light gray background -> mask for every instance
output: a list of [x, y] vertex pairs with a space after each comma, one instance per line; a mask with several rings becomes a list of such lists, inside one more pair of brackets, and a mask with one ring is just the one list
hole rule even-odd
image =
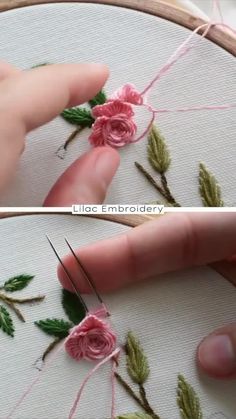
[[[170, 22], [139, 12], [111, 6], [67, 3], [61, 4], [34, 6], [11, 11], [0, 14], [0, 57], [22, 68], [28, 68], [40, 62], [64, 62], [99, 61], [108, 64], [111, 70], [111, 76], [105, 90], [110, 94], [125, 82], [134, 82], [140, 91], [156, 73], [182, 41], [189, 35], [190, 31]], [[171, 187], [180, 203], [187, 206], [201, 205], [198, 193], [197, 178], [199, 161], [204, 161], [211, 171], [216, 174], [221, 185], [225, 202], [229, 205], [235, 205], [236, 110], [160, 115], [157, 121], [169, 145], [173, 162], [168, 176]], [[200, 45], [174, 67], [170, 73], [161, 80], [154, 90], [151, 99], [155, 107], [166, 108], [208, 104], [235, 103], [235, 59], [227, 52], [205, 39]], [[74, 128], [59, 117], [51, 123], [37, 130], [29, 136], [26, 150], [20, 164], [15, 183], [0, 200], [1, 206], [34, 206], [41, 205], [47, 193], [58, 177], [71, 162], [89, 148], [87, 140], [90, 131], [86, 130], [70, 148], [65, 160], [61, 161], [55, 156], [55, 152]], [[138, 144], [121, 149], [121, 166], [107, 196], [107, 203], [134, 203], [149, 202], [159, 198], [154, 190], [140, 174], [134, 166], [135, 159], [149, 167], [146, 158], [146, 139]], [[140, 110], [137, 114], [137, 122], [141, 132], [146, 125], [148, 115]]]
[[[198, 374], [195, 363], [195, 354], [198, 343], [207, 334], [222, 325], [235, 320], [235, 288], [210, 268], [203, 267], [196, 269], [162, 276], [134, 287], [104, 297], [112, 314], [111, 321], [119, 337], [119, 342], [123, 343], [127, 331], [131, 329], [139, 336], [151, 364], [151, 375], [147, 385], [149, 397], [162, 419], [180, 419], [175, 399], [176, 379], [179, 372], [183, 373], [196, 389], [201, 399], [205, 419], [209, 419], [213, 413], [222, 411], [230, 419], [234, 419], [236, 407], [235, 394], [235, 382], [217, 382]], [[46, 233], [50, 236], [61, 255], [69, 252], [62, 238], [67, 236], [72, 245], [76, 247], [123, 232], [128, 231], [128, 227], [109, 222], [81, 217], [46, 215], [34, 215], [2, 220], [0, 224], [1, 266], [1, 282], [15, 274], [19, 274], [23, 272], [35, 274], [35, 278], [28, 288], [19, 292], [20, 296], [31, 296], [46, 293], [46, 301], [33, 307], [21, 307], [27, 320], [25, 324], [20, 323], [13, 314], [16, 329], [15, 340], [0, 332], [1, 345], [0, 358], [0, 418], [4, 419], [18, 398], [38, 373], [33, 364], [42, 353], [51, 340], [32, 323], [36, 320], [54, 317], [66, 318], [60, 303], [60, 288], [56, 274], [57, 261], [45, 238]], [[82, 362], [77, 364], [62, 350], [13, 419], [66, 419], [76, 393], [91, 364]], [[108, 418], [110, 414], [110, 392], [109, 367], [105, 366], [89, 382], [83, 395], [77, 419], [101, 419]], [[117, 413], [133, 412], [138, 409], [117, 385]], [[123, 361], [119, 372], [126, 374]], [[214, 419], [222, 419], [221, 415], [213, 415]]]

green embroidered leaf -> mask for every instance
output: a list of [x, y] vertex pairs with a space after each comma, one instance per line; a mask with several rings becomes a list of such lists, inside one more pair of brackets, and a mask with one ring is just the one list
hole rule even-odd
[[65, 109], [61, 114], [62, 117], [68, 122], [72, 124], [77, 125], [83, 127], [87, 127], [91, 128], [91, 127], [95, 120], [92, 116], [91, 112], [85, 108], [82, 108], [77, 107], [73, 108]]
[[199, 168], [199, 191], [201, 196], [202, 202], [205, 207], [223, 207], [224, 203], [222, 199], [221, 198], [221, 190], [214, 175], [209, 172], [209, 171], [203, 163], [200, 163]]
[[5, 291], [10, 292], [12, 292], [20, 290], [26, 287], [29, 283], [34, 277], [33, 275], [22, 274], [11, 278], [7, 281], [5, 282], [3, 287]]
[[63, 289], [62, 294], [62, 304], [65, 311], [68, 317], [74, 324], [78, 324], [83, 320], [86, 315], [86, 314], [85, 310], [83, 306], [80, 302], [78, 298], [75, 294], [70, 292], [67, 290]]
[[89, 104], [91, 107], [92, 108], [98, 105], [101, 105], [105, 103], [107, 99], [106, 95], [104, 91], [105, 90], [101, 90], [94, 98], [89, 101]]
[[12, 337], [14, 337], [14, 328], [12, 319], [8, 311], [5, 307], [1, 305], [0, 308], [0, 328], [7, 334]]
[[155, 125], [153, 125], [149, 133], [147, 150], [149, 162], [156, 171], [161, 174], [166, 172], [168, 169], [170, 165], [171, 161], [170, 155], [163, 136], [160, 132]]
[[179, 406], [181, 417], [183, 419], [202, 419], [203, 417], [199, 399], [195, 391], [192, 386], [188, 383], [182, 375], [179, 375], [178, 378], [177, 401], [178, 406]]
[[140, 413], [134, 412], [136, 413], [130, 413], [118, 416], [116, 419], [153, 419], [151, 418], [153, 417], [148, 414], [144, 413]]
[[46, 333], [50, 335], [52, 335], [59, 338], [63, 338], [67, 336], [69, 333], [69, 331], [73, 325], [70, 323], [61, 319], [57, 319], [53, 318], [55, 319], [48, 319], [37, 321], [35, 323], [38, 327]]
[[127, 369], [130, 376], [135, 383], [142, 384], [147, 380], [150, 371], [147, 358], [145, 355], [143, 350], [137, 338], [130, 331], [127, 336], [126, 345], [126, 351]]

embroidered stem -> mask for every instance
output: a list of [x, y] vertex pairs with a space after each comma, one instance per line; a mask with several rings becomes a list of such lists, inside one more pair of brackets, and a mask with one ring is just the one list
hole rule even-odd
[[158, 184], [155, 180], [144, 168], [140, 163], [136, 162], [135, 161], [135, 165], [137, 168], [146, 178], [154, 187], [167, 201], [166, 195], [164, 191], [160, 185], [158, 185]]
[[180, 205], [175, 199], [169, 189], [166, 177], [164, 174], [161, 174], [161, 178], [162, 186], [160, 186], [152, 176], [140, 163], [136, 162], [135, 161], [135, 165], [137, 168], [144, 176], [149, 182], [163, 197], [169, 204], [173, 206], [180, 207]]
[[84, 128], [85, 127], [78, 126], [70, 135], [67, 139], [64, 144], [59, 147], [56, 153], [56, 154], [59, 158], [64, 159], [67, 149], [70, 144], [75, 138]]
[[65, 339], [63, 338], [57, 338], [53, 340], [48, 346], [44, 352], [42, 356], [42, 361], [44, 362], [46, 358], [49, 354], [59, 343], [62, 339]]
[[181, 207], [181, 205], [176, 201], [171, 192], [168, 185], [167, 179], [164, 173], [162, 173], [161, 176], [161, 181], [163, 189], [164, 189], [166, 198], [169, 203], [175, 207]]
[[136, 403], [146, 411], [145, 407], [142, 400], [138, 397], [129, 384], [121, 377], [119, 373], [116, 372], [115, 375], [116, 378], [119, 383], [125, 390], [136, 402]]
[[143, 385], [141, 384], [139, 384], [139, 391], [143, 404], [145, 411], [149, 414], [150, 414], [153, 419], [160, 419], [160, 416], [156, 414], [150, 405], [148, 401], [145, 389]]
[[23, 322], [25, 322], [25, 319], [23, 315], [19, 309], [15, 306], [13, 302], [9, 301], [4, 300], [6, 301], [5, 302], [15, 313], [19, 319], [20, 320]]
[[22, 299], [14, 298], [7, 296], [4, 294], [0, 293], [0, 299], [6, 302], [22, 304], [30, 303], [41, 302], [43, 299], [44, 301], [45, 296], [41, 296], [26, 298]]

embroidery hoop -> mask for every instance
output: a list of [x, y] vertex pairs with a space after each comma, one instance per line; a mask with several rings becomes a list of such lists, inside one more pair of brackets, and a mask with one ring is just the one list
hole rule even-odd
[[[2, 215], [3, 220], [8, 220], [6, 219], [10, 216], [8, 215], [12, 215], [17, 217], [21, 215], [26, 216], [31, 215], [31, 214], [24, 213], [8, 214], [7, 213]], [[134, 217], [131, 216], [129, 221], [127, 218], [126, 223], [127, 224], [137, 224], [138, 220], [136, 219], [135, 221]], [[113, 217], [113, 220], [109, 220], [114, 222], [118, 217]], [[48, 216], [47, 212], [46, 214], [39, 213], [44, 216], [44, 215]], [[146, 220], [146, 217], [140, 217], [143, 218], [143, 221]], [[119, 219], [115, 222], [120, 222], [121, 220]], [[96, 217], [91, 217], [94, 218]], [[1, 224], [1, 219], [0, 222]], [[140, 219], [139, 222], [141, 221]], [[86, 401], [86, 396], [85, 399]], [[79, 220], [78, 221], [79, 223]]]
[[[139, 1], [135, 0], [70, 0], [71, 3], [85, 3], [104, 4], [128, 8], [152, 14], [179, 24], [192, 30], [205, 23], [206, 23], [203, 19], [195, 16], [185, 10], [165, 2], [158, 0], [143, 0]], [[236, 40], [234, 36], [228, 33], [226, 33], [217, 27], [215, 28], [211, 28], [206, 37], [225, 49], [232, 54], [236, 56], [236, 46], [235, 42]], [[57, 3], [66, 3], [66, 0], [9, 0], [5, 1], [2, 1], [0, 5], [0, 12], [2, 12], [18, 8], [42, 4]]]
[[[157, 2], [154, 0], [141, 1], [129, 0], [120, 0], [78, 1], [67, 2], [51, 0], [47, 1], [43, 0], [13, 0], [2, 2], [0, 6], [0, 12], [14, 11], [23, 9], [26, 11], [29, 6], [47, 5], [72, 4], [93, 5], [97, 7], [104, 5], [111, 5], [115, 6], [121, 10], [123, 9], [134, 12], [139, 11], [151, 16], [158, 16], [164, 21], [177, 23], [180, 27], [194, 29], [204, 21], [192, 15], [188, 12], [178, 8], [162, 2]], [[176, 160], [181, 159], [177, 152], [175, 156], [176, 148], [176, 144], [181, 138], [181, 133], [179, 138], [174, 139], [175, 144], [173, 153], [171, 153], [175, 160], [175, 167], [171, 168], [169, 176], [169, 182], [171, 183], [173, 191], [181, 195], [179, 200], [182, 205], [190, 206], [195, 205], [195, 206], [202, 205], [197, 190], [197, 182], [193, 185], [197, 176], [197, 165], [199, 161], [199, 156], [193, 154], [194, 164], [196, 163], [196, 168], [193, 169], [189, 162], [192, 157], [188, 157], [186, 161], [188, 166], [184, 172], [187, 176], [188, 183], [191, 189], [188, 191], [189, 201], [185, 199], [187, 195], [181, 182], [181, 178], [180, 171], [183, 174], [179, 164]], [[220, 153], [214, 155], [211, 143], [209, 152], [205, 150], [202, 142], [200, 142], [201, 155], [200, 157], [212, 173], [218, 175], [217, 170], [221, 171], [219, 180], [222, 187], [223, 199], [225, 196], [225, 201], [226, 205], [233, 205], [232, 197], [233, 193], [233, 174], [231, 174], [232, 161], [232, 157], [235, 153], [232, 149], [232, 143], [226, 147], [227, 151], [227, 158], [223, 154], [224, 161], [228, 168], [228, 173], [223, 173], [221, 170], [222, 164], [220, 165], [215, 161], [220, 159]], [[34, 177], [32, 177], [33, 184], [37, 190], [38, 201], [33, 191], [28, 197], [29, 190], [32, 189], [27, 183], [27, 179], [32, 179], [27, 169], [23, 169], [23, 175], [18, 176], [18, 184], [9, 193], [6, 198], [0, 199], [0, 205], [7, 206], [26, 205], [28, 200], [30, 206], [36, 206], [41, 204], [47, 192], [44, 178], [40, 184], [45, 186], [36, 187], [40, 185], [34, 184]], [[236, 41], [234, 36], [219, 29], [219, 26], [211, 29], [207, 37], [214, 43], [211, 45], [217, 45], [217, 52], [228, 51], [231, 58], [236, 55]], [[144, 202], [150, 202], [159, 198], [152, 186], [148, 184], [145, 178], [138, 172], [133, 163], [129, 161], [130, 173], [130, 178], [137, 182], [137, 190], [138, 198], [145, 191]], [[52, 173], [48, 173], [48, 185], [53, 184], [56, 179], [71, 163], [75, 156], [77, 156], [85, 150], [80, 150], [80, 146], [77, 142], [77, 148], [74, 155], [73, 149], [63, 165], [59, 162], [52, 160], [55, 152], [60, 143], [58, 142], [50, 152], [50, 165]], [[122, 157], [122, 162], [124, 163], [112, 184], [111, 193], [112, 199], [108, 196], [107, 204], [115, 202], [114, 197], [117, 192], [122, 199], [123, 192], [118, 185], [127, 180], [127, 165]], [[68, 131], [60, 133], [61, 145], [68, 135], [74, 128], [63, 121], [62, 126]], [[172, 140], [171, 135], [164, 133], [168, 145], [172, 147]], [[26, 160], [24, 160], [23, 165], [30, 162], [31, 154], [27, 154]], [[137, 196], [130, 195], [131, 203], [137, 201]], [[223, 139], [218, 141], [217, 147], [223, 147]], [[209, 114], [206, 118], [210, 120], [214, 118], [213, 114]], [[42, 149], [39, 145], [35, 147], [39, 152], [39, 157]], [[43, 173], [45, 167], [40, 165], [39, 170]], [[211, 153], [213, 164], [207, 159]], [[181, 124], [182, 119], [182, 115], [177, 115]], [[130, 191], [123, 198], [126, 198], [126, 204]], [[26, 181], [25, 190], [21, 193], [23, 186]], [[50, 128], [49, 134], [51, 137], [52, 131]], [[160, 120], [162, 130], [162, 116]], [[210, 128], [210, 121], [206, 126]], [[171, 113], [171, 122], [174, 115]], [[140, 163], [148, 162], [145, 156], [145, 161]], [[55, 137], [60, 138], [55, 132]], [[231, 161], [228, 166], [228, 162], [231, 157]], [[201, 124], [201, 117], [198, 123]], [[46, 142], [43, 147], [47, 147]], [[211, 136], [213, 139], [214, 131]], [[187, 144], [185, 136], [185, 145]], [[126, 149], [124, 149], [124, 154], [126, 153]], [[35, 165], [40, 163], [31, 163]], [[147, 163], [147, 169], [150, 167]], [[48, 136], [47, 132], [44, 137]], [[42, 175], [37, 178], [41, 179]], [[211, 127], [214, 125], [212, 121]], [[133, 156], [138, 160], [137, 156]], [[85, 136], [88, 136], [86, 131]], [[207, 157], [204, 157], [208, 153]]]

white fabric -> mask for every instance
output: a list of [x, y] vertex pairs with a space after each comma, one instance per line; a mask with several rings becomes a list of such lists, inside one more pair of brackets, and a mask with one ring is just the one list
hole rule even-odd
[[[100, 61], [109, 65], [112, 73], [105, 89], [109, 94], [126, 82], [134, 82], [141, 91], [180, 44], [189, 35], [190, 31], [166, 20], [136, 11], [104, 5], [66, 3], [28, 7], [0, 14], [0, 57], [22, 68], [27, 68], [42, 62], [61, 62]], [[202, 205], [198, 193], [197, 177], [199, 161], [203, 161], [217, 177], [222, 187], [223, 197], [227, 205], [235, 204], [236, 110], [212, 111], [160, 115], [158, 121], [160, 127], [167, 140], [172, 156], [172, 165], [168, 175], [169, 183], [178, 201], [185, 206]], [[166, 108], [208, 104], [235, 103], [235, 60], [230, 54], [209, 41], [205, 40], [198, 47], [176, 65], [160, 82], [154, 90], [151, 99], [155, 107]], [[15, 183], [0, 200], [1, 206], [34, 206], [41, 205], [47, 193], [60, 174], [68, 167], [71, 162], [89, 148], [87, 140], [89, 130], [85, 131], [71, 146], [64, 162], [55, 156], [55, 152], [74, 128], [59, 117], [51, 123], [37, 130], [29, 136], [27, 147], [20, 164]], [[138, 161], [149, 167], [146, 157], [146, 141], [121, 149], [121, 165], [107, 197], [107, 203], [127, 203], [148, 202], [160, 199], [157, 193], [134, 167], [134, 160]], [[137, 120], [140, 133], [146, 126], [149, 114], [139, 110]]]
[[[200, 397], [205, 418], [224, 419], [234, 419], [236, 410], [235, 391], [235, 382], [218, 382], [198, 373], [195, 363], [195, 352], [198, 344], [205, 335], [226, 323], [235, 321], [235, 288], [210, 268], [204, 267], [196, 269], [162, 276], [155, 280], [104, 297], [112, 314], [111, 321], [119, 336], [119, 342], [123, 343], [127, 330], [133, 330], [140, 339], [150, 362], [151, 374], [147, 386], [148, 394], [153, 405], [163, 419], [179, 419], [175, 393], [177, 375], [180, 371], [196, 389]], [[123, 232], [128, 231], [128, 227], [105, 221], [61, 215], [39, 215], [2, 220], [0, 224], [1, 252], [1, 282], [11, 276], [22, 272], [36, 274], [35, 278], [28, 288], [19, 292], [20, 296], [31, 296], [46, 293], [46, 299], [43, 303], [30, 307], [26, 305], [22, 308], [27, 320], [24, 325], [13, 316], [16, 329], [14, 340], [0, 331], [1, 340], [0, 363], [1, 367], [0, 394], [0, 418], [4, 419], [16, 401], [39, 372], [32, 366], [51, 340], [32, 323], [37, 320], [49, 317], [59, 317], [66, 318], [60, 303], [60, 287], [56, 275], [57, 261], [45, 237], [46, 233], [50, 236], [61, 255], [69, 252], [62, 238], [66, 236], [74, 247]], [[65, 419], [82, 380], [92, 364], [82, 362], [76, 364], [63, 350], [57, 357], [14, 417], [14, 419]], [[77, 418], [82, 419], [102, 419], [110, 417], [110, 402], [111, 392], [108, 366], [104, 366], [88, 384], [82, 398]], [[117, 414], [139, 410], [120, 387], [117, 385]], [[125, 376], [124, 356], [119, 371]]]

